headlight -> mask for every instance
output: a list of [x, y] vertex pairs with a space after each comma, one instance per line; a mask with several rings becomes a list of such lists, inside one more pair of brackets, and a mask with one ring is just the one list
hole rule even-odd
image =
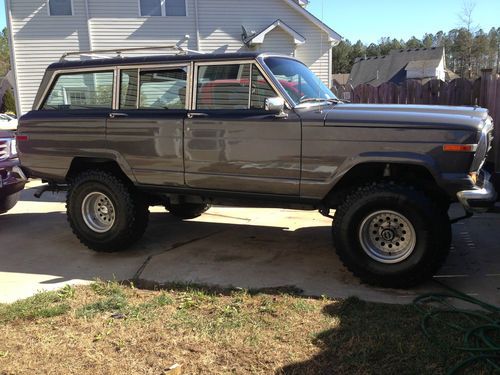
[[10, 143], [10, 157], [13, 158], [18, 156], [17, 147], [17, 141], [14, 139], [12, 139]]

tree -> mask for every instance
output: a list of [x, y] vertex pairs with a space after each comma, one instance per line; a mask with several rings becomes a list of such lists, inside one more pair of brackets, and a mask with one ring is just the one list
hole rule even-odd
[[7, 28], [4, 28], [0, 33], [0, 76], [5, 76], [5, 75], [10, 69], [10, 55], [8, 32]]
[[2, 113], [16, 113], [16, 108], [15, 99], [11, 89], [8, 89], [5, 93], [2, 101], [2, 105], [0, 109]]
[[406, 43], [406, 47], [410, 49], [412, 49], [423, 48], [424, 46], [421, 40], [417, 39], [414, 35], [413, 37], [409, 39]]
[[350, 42], [347, 40], [345, 41], [341, 41], [337, 46], [333, 48], [332, 52], [333, 68], [333, 74], [342, 73], [349, 73], [351, 69], [352, 65], [351, 54], [352, 47]]
[[465, 27], [469, 32], [473, 32], [473, 15], [476, 5], [476, 1], [464, 0], [461, 13], [458, 14], [458, 17], [461, 23], [461, 25], [459, 26]]

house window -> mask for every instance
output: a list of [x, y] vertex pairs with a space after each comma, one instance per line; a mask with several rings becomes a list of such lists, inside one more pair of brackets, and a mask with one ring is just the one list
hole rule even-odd
[[72, 6], [72, 0], [48, 0], [49, 15], [52, 16], [69, 16], [73, 15]]
[[186, 16], [186, 0], [139, 0], [139, 7], [140, 15], [145, 17], [150, 16]]
[[186, 4], [185, 0], [166, 0], [166, 4], [165, 15], [168, 16], [186, 16]]
[[162, 0], [139, 0], [140, 11], [140, 15], [143, 16], [161, 16], [162, 14]]

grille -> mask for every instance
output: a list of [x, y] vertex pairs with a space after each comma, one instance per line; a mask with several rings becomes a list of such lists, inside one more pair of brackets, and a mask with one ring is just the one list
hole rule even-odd
[[474, 160], [471, 171], [477, 171], [481, 169], [491, 149], [492, 150], [494, 129], [493, 123], [490, 118], [486, 123], [482, 131], [480, 139], [478, 143], [478, 148], [475, 155]]
[[10, 155], [9, 145], [10, 141], [6, 139], [0, 139], [0, 161], [8, 159]]

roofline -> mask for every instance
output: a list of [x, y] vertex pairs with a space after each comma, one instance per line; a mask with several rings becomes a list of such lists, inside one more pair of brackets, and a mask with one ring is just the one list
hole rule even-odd
[[294, 42], [296, 45], [305, 43], [306, 38], [299, 33], [280, 19], [278, 19], [271, 24], [258, 32], [244, 40], [244, 44], [261, 44], [265, 41], [263, 40], [266, 35], [277, 27], [279, 27], [289, 35], [294, 38]]
[[313, 23], [317, 25], [318, 27], [329, 35], [331, 42], [340, 42], [343, 38], [343, 37], [311, 13], [306, 9], [301, 6], [293, 0], [284, 0], [286, 3], [300, 13]]

